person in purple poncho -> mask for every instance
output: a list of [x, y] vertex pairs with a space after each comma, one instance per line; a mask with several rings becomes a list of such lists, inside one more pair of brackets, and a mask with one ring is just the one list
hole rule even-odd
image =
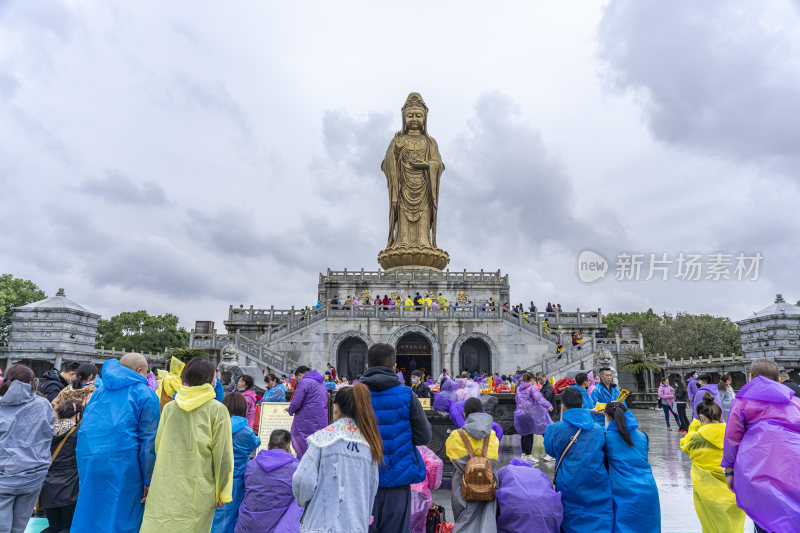
[[702, 403], [704, 394], [707, 392], [713, 396], [717, 404], [721, 409], [723, 408], [722, 403], [719, 397], [719, 392], [718, 385], [710, 383], [712, 380], [710, 374], [702, 374], [697, 377], [697, 391], [693, 397], [692, 395], [692, 400], [693, 418], [697, 419], [698, 418], [696, 406]]
[[722, 463], [728, 487], [735, 492], [737, 504], [756, 523], [756, 532], [790, 533], [798, 531], [800, 512], [800, 464], [800, 399], [796, 397], [795, 392], [778, 383], [779, 369], [774, 362], [767, 360], [758, 360], [751, 366], [749, 382], [743, 386], [733, 400], [725, 434]]
[[[543, 435], [548, 425], [553, 424], [549, 413], [554, 408], [541, 394], [538, 388], [534, 383], [534, 375], [530, 373], [525, 373], [520, 384], [515, 393], [516, 409], [514, 415], [514, 425], [519, 435], [521, 435], [522, 459], [534, 463], [538, 463], [540, 458], [553, 460], [543, 453]], [[537, 444], [537, 456], [532, 455], [535, 440]]]
[[434, 399], [433, 406], [434, 410], [440, 411], [448, 413], [450, 412], [451, 403], [456, 402], [457, 398], [456, 392], [457, 386], [456, 382], [446, 376], [442, 378], [440, 386], [440, 392], [434, 394]]
[[563, 511], [560, 493], [553, 490], [552, 483], [545, 473], [532, 467], [529, 462], [514, 458], [509, 465], [499, 469], [496, 475], [499, 487], [495, 492], [499, 510], [497, 518], [497, 533], [516, 533], [522, 531], [535, 531], [543, 533], [559, 533], [563, 516]]
[[300, 462], [290, 453], [291, 433], [282, 429], [277, 429], [271, 433], [267, 450], [260, 451], [254, 460], [247, 465], [244, 480], [246, 493], [239, 509], [239, 516], [234, 533], [299, 533], [302, 508], [298, 506], [292, 491], [292, 478]]
[[287, 411], [294, 416], [291, 429], [292, 445], [299, 460], [307, 450], [306, 438], [321, 429], [328, 425], [328, 413], [327, 409], [328, 395], [323, 378], [316, 370], [312, 370], [305, 366], [300, 366], [295, 372], [298, 384]]

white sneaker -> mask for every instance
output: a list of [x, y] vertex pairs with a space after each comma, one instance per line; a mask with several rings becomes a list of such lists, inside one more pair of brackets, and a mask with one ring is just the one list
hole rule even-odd
[[522, 454], [522, 459], [533, 464], [538, 464], [538, 459], [531, 455]]
[[542, 459], [543, 461], [548, 462], [555, 462], [555, 458], [548, 455], [545, 455]]

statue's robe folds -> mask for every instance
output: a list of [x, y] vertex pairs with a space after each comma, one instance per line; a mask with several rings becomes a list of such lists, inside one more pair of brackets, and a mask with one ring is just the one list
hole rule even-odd
[[[406, 242], [401, 239], [398, 231], [399, 219], [403, 215], [401, 202], [402, 188], [405, 178], [403, 174], [405, 170], [399, 155], [395, 156], [395, 147], [399, 137], [405, 134], [400, 133], [393, 138], [389, 145], [384, 159], [381, 165], [381, 170], [386, 174], [390, 204], [388, 249], [402, 245], [419, 245], [419, 242]], [[435, 249], [436, 245], [436, 224], [440, 178], [444, 168], [436, 141], [426, 134], [422, 134], [426, 141], [424, 159], [430, 166], [426, 169], [422, 169], [427, 188], [428, 204], [427, 209], [429, 218], [428, 225], [430, 229], [430, 243]]]

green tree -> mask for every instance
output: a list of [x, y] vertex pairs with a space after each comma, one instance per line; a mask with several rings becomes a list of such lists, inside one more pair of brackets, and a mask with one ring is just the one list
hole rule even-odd
[[205, 359], [209, 359], [209, 355], [205, 350], [198, 348], [181, 347], [181, 348], [170, 348], [165, 355], [165, 358], [168, 362], [173, 356], [185, 363], [195, 358]]
[[646, 391], [646, 386], [644, 377], [647, 370], [657, 373], [661, 371], [661, 367], [654, 361], [654, 357], [647, 354], [638, 347], [627, 350], [618, 356], [618, 369], [635, 375], [637, 391]]
[[0, 341], [5, 340], [9, 334], [12, 313], [15, 307], [23, 306], [30, 303], [47, 298], [45, 294], [33, 281], [16, 278], [10, 274], [2, 274], [0, 277], [0, 312], [3, 316], [0, 320]]
[[644, 312], [612, 313], [604, 316], [603, 320], [608, 326], [607, 334], [612, 337], [618, 326], [622, 324], [634, 325], [642, 335], [646, 352], [654, 354], [667, 354], [672, 360], [699, 356], [704, 357], [722, 354], [741, 354], [741, 345], [737, 326], [729, 318], [702, 314], [679, 313], [675, 316], [665, 313], [658, 315], [651, 308]]
[[178, 327], [179, 318], [169, 313], [155, 316], [149, 314], [144, 310], [129, 312], [122, 312], [108, 320], [100, 319], [98, 326], [98, 336], [96, 347], [114, 348], [121, 350], [148, 353], [159, 353], [168, 348], [183, 348], [188, 346], [189, 334], [184, 327]]

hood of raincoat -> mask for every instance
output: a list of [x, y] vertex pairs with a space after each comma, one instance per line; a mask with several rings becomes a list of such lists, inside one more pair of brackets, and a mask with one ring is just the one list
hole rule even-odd
[[103, 382], [103, 386], [110, 390], [116, 390], [131, 386], [137, 383], [147, 383], [147, 379], [136, 372], [121, 365], [117, 359], [110, 359], [104, 363], [102, 368]]
[[490, 435], [492, 428], [492, 420], [491, 416], [485, 413], [472, 413], [467, 418], [463, 427], [466, 432], [476, 440], [481, 440]]
[[592, 414], [589, 410], [581, 408], [571, 408], [563, 412], [562, 416], [562, 420], [572, 426], [585, 430], [591, 429], [595, 424], [592, 418]]
[[316, 370], [312, 370], [310, 371], [304, 375], [302, 379], [312, 379], [320, 383], [324, 383], [324, 379], [322, 375]]
[[209, 401], [215, 399], [216, 394], [211, 384], [206, 383], [202, 385], [193, 387], [185, 386], [176, 394], [175, 401], [181, 409], [188, 412], [200, 407]]
[[252, 402], [256, 402], [256, 394], [254, 390], [250, 389], [251, 390], [246, 390], [241, 392], [241, 395], [249, 397], [254, 401]]
[[10, 385], [6, 392], [0, 399], [0, 405], [13, 406], [21, 405], [29, 402], [36, 398], [36, 394], [33, 388], [29, 384], [18, 381], [13, 381]]
[[719, 389], [717, 384], [707, 384], [700, 387], [698, 388], [698, 392], [701, 391], [706, 391], [716, 397], [719, 393]]
[[382, 366], [368, 368], [362, 376], [360, 382], [368, 386], [371, 390], [378, 391], [382, 391], [399, 385], [398, 378], [391, 368]]
[[231, 422], [232, 434], [234, 434], [245, 427], [248, 427], [248, 422], [246, 418], [238, 416], [231, 416]]
[[780, 404], [787, 404], [791, 402], [791, 399], [796, 393], [787, 387], [775, 387], [776, 382], [763, 376], [757, 376], [742, 387], [736, 397], [742, 399], [756, 400], [766, 402]]
[[705, 425], [701, 425], [697, 430], [697, 433], [710, 443], [721, 450], [724, 445], [724, 439], [726, 427], [726, 423], [710, 423]]
[[528, 382], [522, 381], [519, 385], [517, 389], [518, 391], [523, 392], [527, 392], [528, 389], [533, 386], [533, 382]]
[[281, 467], [291, 463], [297, 460], [292, 454], [280, 449], [274, 449], [270, 450], [263, 450], [259, 452], [255, 459], [256, 463], [266, 472], [271, 472]]
[[[624, 413], [625, 415], [625, 424], [630, 433], [632, 431], [639, 427], [638, 421], [632, 411], [630, 409]], [[612, 420], [606, 429], [606, 431], [618, 431], [618, 429], [616, 421]]]

